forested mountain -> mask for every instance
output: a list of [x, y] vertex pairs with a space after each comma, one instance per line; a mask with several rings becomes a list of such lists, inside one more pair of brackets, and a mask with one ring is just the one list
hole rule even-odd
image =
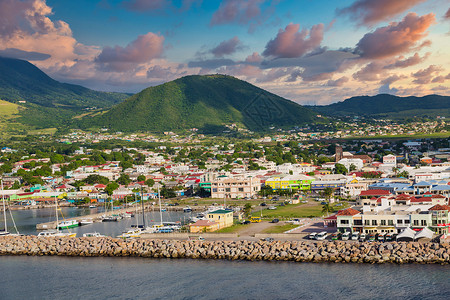
[[202, 76], [194, 75], [185, 77], [157, 86], [148, 88], [117, 105], [104, 114], [93, 117], [86, 116], [80, 124], [83, 128], [98, 127], [105, 127], [124, 132], [143, 131], [161, 132], [171, 130], [196, 128], [205, 129], [219, 127], [225, 124], [237, 123], [251, 130], [267, 130], [270, 126], [285, 127], [299, 125], [317, 121], [316, 113], [298, 104], [268, 92], [249, 83], [230, 76], [222, 75], [208, 75]]
[[381, 94], [374, 96], [360, 96], [349, 98], [344, 101], [324, 106], [310, 106], [310, 108], [325, 115], [336, 116], [350, 115], [369, 116], [383, 116], [397, 118], [408, 118], [416, 116], [434, 116], [438, 115], [443, 116], [450, 117], [450, 96], [429, 95], [422, 97], [408, 96], [410, 97], [402, 97], [386, 94]]

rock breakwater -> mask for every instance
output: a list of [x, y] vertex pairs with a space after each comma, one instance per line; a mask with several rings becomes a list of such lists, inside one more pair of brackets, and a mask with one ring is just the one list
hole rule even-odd
[[94, 257], [101, 256], [164, 258], [176, 258], [246, 260], [286, 261], [307, 262], [378, 263], [429, 263], [448, 264], [450, 260], [450, 248], [449, 244], [406, 242], [389, 242], [383, 243], [328, 241], [320, 242], [298, 241], [275, 241], [271, 242], [261, 241], [191, 241], [142, 239], [124, 240], [113, 238], [45, 238], [33, 236], [11, 237], [0, 237], [0, 255], [24, 255], [41, 256], [46, 255]]

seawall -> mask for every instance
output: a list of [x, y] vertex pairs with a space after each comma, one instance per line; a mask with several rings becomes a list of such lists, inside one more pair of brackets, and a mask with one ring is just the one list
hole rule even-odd
[[125, 240], [107, 237], [101, 238], [45, 238], [34, 236], [24, 236], [20, 237], [6, 236], [0, 238], [0, 255], [24, 255], [41, 256], [46, 255], [95, 257], [100, 256], [167, 258], [217, 259], [236, 260], [253, 260], [311, 262], [395, 263], [399, 264], [408, 263], [448, 264], [450, 260], [450, 245], [434, 243], [398, 242], [388, 242], [384, 243], [374, 242], [353, 243], [338, 241], [325, 241], [321, 242], [295, 241], [286, 242], [276, 241], [271, 242], [261, 241], [188, 241], [141, 239]]

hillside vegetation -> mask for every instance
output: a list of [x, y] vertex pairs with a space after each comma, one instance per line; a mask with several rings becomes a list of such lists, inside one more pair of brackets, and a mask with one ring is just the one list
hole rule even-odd
[[295, 103], [261, 89], [249, 83], [230, 76], [220, 75], [207, 75], [205, 76], [188, 76], [157, 86], [146, 89], [115, 106], [105, 114], [94, 117], [84, 117], [80, 124], [83, 128], [96, 127], [105, 127], [124, 132], [139, 131], [146, 131], [161, 132], [171, 130], [198, 128], [204, 130], [219, 128], [224, 124], [236, 123], [242, 125], [251, 130], [267, 130], [270, 126], [285, 127], [299, 125], [317, 121], [316, 113]]
[[386, 94], [381, 94], [374, 96], [361, 96], [349, 98], [344, 101], [324, 106], [311, 106], [310, 108], [322, 114], [334, 116], [350, 115], [371, 116], [387, 117], [396, 119], [409, 118], [417, 116], [427, 116], [431, 117], [440, 116], [450, 117], [450, 96], [429, 95], [422, 97], [408, 96], [410, 97], [402, 97]]

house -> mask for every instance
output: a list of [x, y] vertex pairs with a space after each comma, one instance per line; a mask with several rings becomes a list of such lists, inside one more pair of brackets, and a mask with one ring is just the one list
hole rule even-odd
[[189, 225], [190, 231], [192, 233], [208, 232], [212, 232], [218, 230], [219, 228], [219, 223], [209, 220], [198, 220], [198, 221], [194, 223]]
[[280, 175], [274, 176], [266, 180], [265, 183], [266, 186], [270, 186], [274, 190], [299, 190], [303, 191], [306, 190], [310, 190], [311, 184], [316, 178], [304, 175]]
[[219, 224], [219, 229], [232, 226], [233, 224], [233, 211], [229, 210], [218, 210], [210, 212], [207, 215], [207, 219], [211, 221], [215, 222]]
[[211, 197], [223, 199], [224, 198], [237, 199], [247, 197], [251, 197], [256, 196], [261, 189], [261, 183], [259, 178], [251, 177], [243, 177], [245, 176], [233, 177], [220, 176], [211, 182]]
[[336, 215], [337, 219], [337, 227], [338, 231], [343, 232], [352, 232], [356, 229], [361, 232], [362, 228], [362, 222], [361, 215], [360, 211], [357, 210], [352, 208], [347, 208], [347, 209], [339, 211]]

